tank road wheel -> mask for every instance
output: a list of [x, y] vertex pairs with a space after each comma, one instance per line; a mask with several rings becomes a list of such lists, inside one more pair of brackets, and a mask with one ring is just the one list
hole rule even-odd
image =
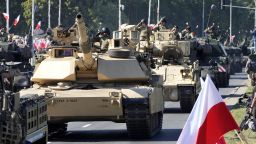
[[178, 92], [180, 99], [180, 106], [182, 111], [188, 113], [189, 111], [190, 113], [192, 109], [196, 100], [196, 96], [197, 97], [195, 93], [194, 92], [194, 87], [190, 86], [192, 87], [179, 87], [178, 90], [180, 92]]
[[67, 130], [67, 124], [63, 123], [48, 123], [48, 129], [49, 135], [53, 137], [57, 137], [65, 134]]
[[128, 135], [133, 138], [138, 139], [149, 138], [153, 136], [159, 132], [162, 129], [163, 113], [162, 111], [157, 113], [151, 114], [150, 115], [148, 105], [142, 104], [137, 104], [139, 105], [133, 104], [132, 105], [128, 105], [125, 109], [126, 126], [127, 126]]

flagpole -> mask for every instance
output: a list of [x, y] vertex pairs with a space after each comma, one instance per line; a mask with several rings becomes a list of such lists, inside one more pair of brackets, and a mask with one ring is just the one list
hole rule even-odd
[[61, 25], [61, 0], [59, 0], [59, 12], [58, 25]]
[[32, 43], [31, 48], [32, 58], [30, 59], [30, 63], [33, 67], [35, 65], [35, 61], [34, 48], [34, 42], [33, 44], [34, 40], [34, 0], [32, 0], [32, 16], [31, 29]]
[[51, 6], [51, 0], [48, 0], [48, 28], [51, 28], [51, 12], [50, 14]]
[[157, 13], [157, 24], [159, 22], [160, 18], [160, 0], [158, 0]]
[[148, 25], [150, 25], [150, 21], [151, 17], [150, 19], [151, 15], [151, 0], [149, 0], [149, 4], [148, 15]]
[[234, 41], [231, 39], [232, 35], [232, 0], [230, 0], [230, 44]]
[[[9, 11], [9, 0], [6, 0], [6, 12], [10, 18]], [[9, 18], [6, 22], [6, 30], [8, 34], [9, 32]]]
[[242, 143], [243, 144], [245, 144], [245, 143], [246, 142], [246, 144], [247, 144], [249, 143], [246, 141], [244, 143], [244, 141], [243, 140], [240, 135], [240, 133], [236, 130], [234, 130], [234, 131], [238, 137], [239, 139]]
[[32, 19], [31, 26], [32, 30], [31, 28], [31, 34], [33, 38], [34, 32], [34, 0], [32, 0]]
[[121, 0], [119, 0], [118, 8], [119, 18], [119, 22], [118, 20], [119, 24], [118, 23], [119, 26], [119, 31], [121, 28], [121, 23], [122, 25], [121, 16]]
[[12, 29], [13, 25], [13, 23], [9, 28], [8, 32], [9, 31]]

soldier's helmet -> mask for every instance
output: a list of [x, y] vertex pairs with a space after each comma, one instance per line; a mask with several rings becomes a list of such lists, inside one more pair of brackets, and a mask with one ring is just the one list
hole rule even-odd
[[47, 28], [46, 33], [48, 35], [52, 35], [53, 33], [53, 32], [51, 28]]
[[107, 27], [103, 27], [101, 30], [101, 33], [106, 35], [109, 36], [110, 36], [110, 31]]
[[190, 26], [186, 26], [186, 28], [184, 28], [188, 31], [191, 31], [191, 27]]
[[0, 31], [1, 35], [2, 34], [6, 33], [6, 29], [4, 28], [3, 27]]

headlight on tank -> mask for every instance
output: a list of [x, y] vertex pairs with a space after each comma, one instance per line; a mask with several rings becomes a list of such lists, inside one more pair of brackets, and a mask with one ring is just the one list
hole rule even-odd
[[182, 78], [190, 78], [191, 77], [190, 72], [191, 74], [191, 70], [189, 69], [183, 69], [181, 70], [180, 71], [180, 72], [182, 76]]

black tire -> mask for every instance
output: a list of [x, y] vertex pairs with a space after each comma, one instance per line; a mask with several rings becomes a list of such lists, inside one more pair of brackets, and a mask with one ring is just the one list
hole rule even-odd
[[125, 108], [125, 114], [127, 130], [129, 137], [136, 139], [141, 139], [150, 138], [157, 134], [157, 133], [161, 131], [162, 127], [163, 116], [163, 112], [162, 111], [157, 113], [151, 114], [149, 113], [149, 109], [147, 105], [143, 105], [139, 104], [141, 105], [130, 105]]
[[33, 143], [34, 144], [47, 144], [47, 140], [48, 138], [46, 136], [41, 139]]
[[115, 58], [129, 58], [131, 53], [130, 50], [126, 49], [111, 49], [107, 51], [109, 52], [108, 53], [110, 57]]
[[229, 75], [227, 73], [221, 72], [219, 72], [215, 74], [216, 83], [216, 87], [220, 88], [221, 87], [228, 87], [229, 83]]
[[230, 73], [232, 76], [235, 72], [236, 71], [233, 63], [230, 65]]
[[224, 76], [223, 80], [224, 79], [225, 80], [224, 83], [223, 87], [228, 87], [229, 85], [229, 74], [225, 73]]
[[[196, 100], [197, 95], [194, 92], [194, 91], [193, 87], [180, 87], [178, 91], [179, 91], [180, 103], [181, 110], [186, 113], [192, 112], [191, 111], [192, 109]], [[188, 90], [188, 88], [190, 89], [191, 93], [189, 94], [184, 94], [184, 91]]]
[[52, 137], [56, 137], [61, 136], [65, 134], [67, 130], [67, 124], [63, 123], [48, 123], [48, 128], [49, 136]]

